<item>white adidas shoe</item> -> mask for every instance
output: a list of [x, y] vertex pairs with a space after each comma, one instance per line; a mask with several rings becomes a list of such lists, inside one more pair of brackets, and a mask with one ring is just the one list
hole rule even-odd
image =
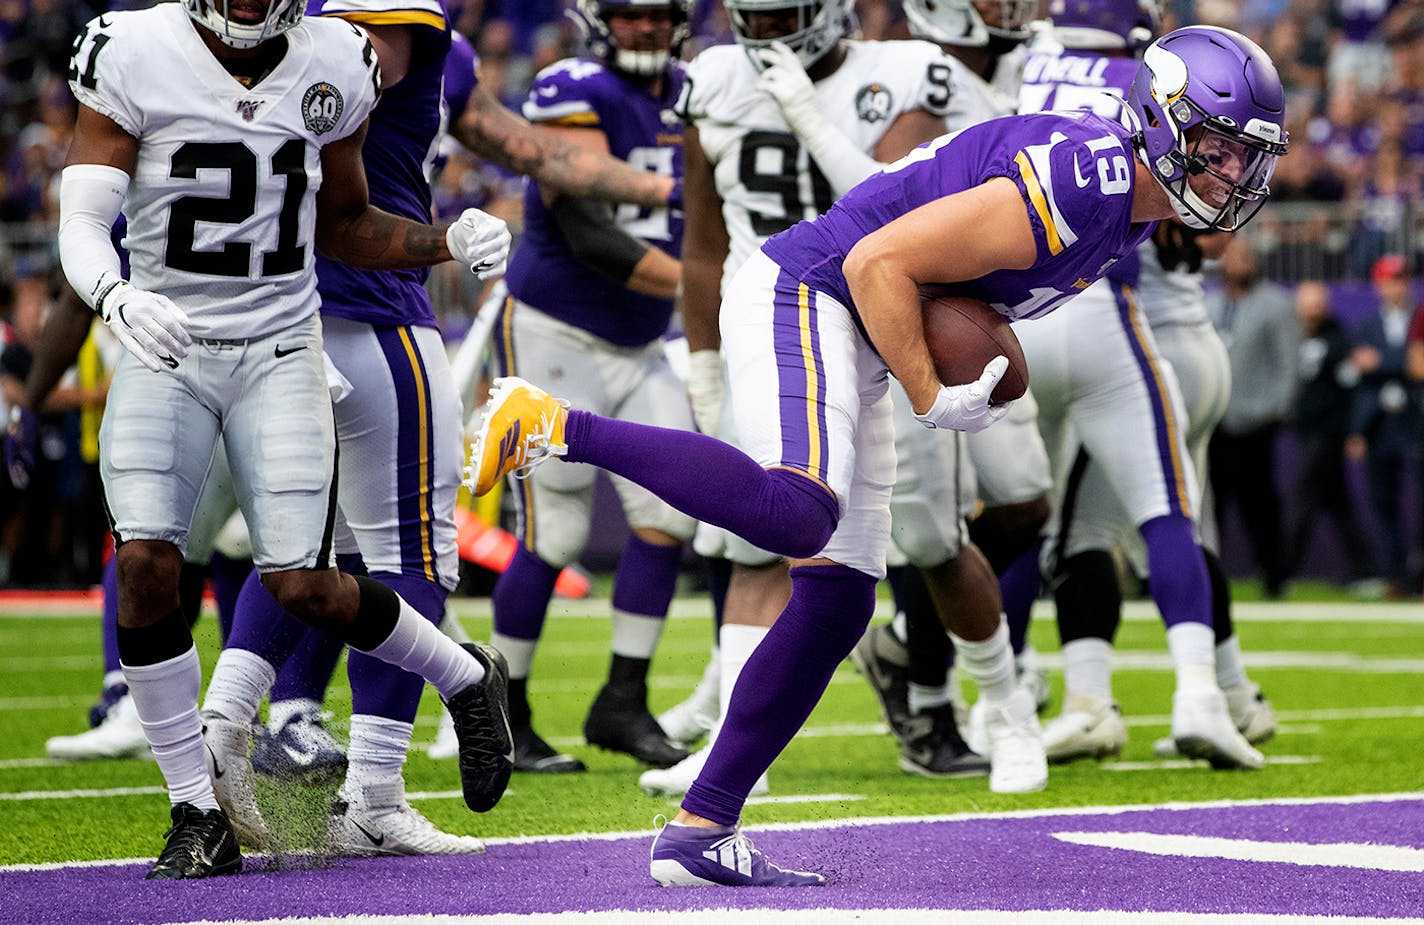
[[447, 711], [441, 711], [439, 725], [435, 739], [427, 748], [427, 755], [433, 759], [447, 759], [457, 757], [459, 745], [455, 730], [452, 715]]
[[1228, 710], [1226, 698], [1221, 690], [1213, 686], [1176, 691], [1174, 696], [1171, 734], [1178, 753], [1184, 757], [1206, 759], [1215, 769], [1258, 769], [1264, 766], [1265, 760], [1261, 753], [1251, 746], [1236, 727]]
[[984, 708], [984, 721], [990, 749], [990, 791], [997, 793], [1026, 793], [1044, 790], [1048, 779], [1048, 767], [1036, 713], [1034, 695], [1027, 689], [1021, 686], [1016, 688], [1007, 703]]
[[66, 761], [82, 761], [124, 759], [153, 759], [132, 696], [125, 694], [109, 709], [100, 725], [75, 735], [50, 737], [45, 744], [46, 755], [52, 759]]
[[1086, 758], [1099, 760], [1120, 755], [1128, 740], [1128, 731], [1116, 703], [1112, 700], [1073, 696], [1067, 699], [1063, 712], [1044, 726], [1042, 736], [1047, 759], [1053, 763], [1066, 763]]
[[669, 739], [684, 746], [692, 744], [710, 732], [720, 715], [719, 692], [720, 664], [715, 648], [700, 680], [689, 697], [656, 717], [657, 721]]
[[[1223, 689], [1232, 721], [1250, 745], [1260, 745], [1273, 739], [1277, 731], [1277, 720], [1272, 704], [1261, 692], [1259, 686], [1251, 682]], [[1169, 737], [1156, 740], [1153, 751], [1160, 757], [1167, 758], [1181, 757], [1174, 740]]]
[[252, 729], [251, 724], [232, 721], [213, 711], [205, 711], [199, 715], [203, 722], [203, 734], [208, 768], [218, 802], [231, 821], [240, 845], [256, 849], [266, 849], [271, 843], [270, 833], [255, 799], [255, 775], [250, 756]]
[[[713, 745], [709, 744], [692, 753], [685, 759], [666, 769], [651, 769], [642, 773], [638, 781], [639, 786], [647, 796], [679, 796], [684, 795], [703, 770]], [[764, 796], [770, 792], [767, 776], [763, 774], [758, 778], [748, 796]]]
[[328, 824], [330, 847], [336, 854], [352, 856], [396, 855], [401, 856], [478, 854], [485, 851], [485, 844], [477, 837], [447, 833], [439, 829], [405, 800], [404, 780], [397, 779], [343, 787]]

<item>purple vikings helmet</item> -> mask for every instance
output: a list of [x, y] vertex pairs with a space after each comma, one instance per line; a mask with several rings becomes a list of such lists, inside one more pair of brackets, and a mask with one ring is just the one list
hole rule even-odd
[[904, 0], [903, 7], [913, 37], [942, 44], [971, 47], [988, 47], [994, 39], [1010, 47], [1026, 40], [1030, 36], [1029, 25], [1036, 17], [1039, 0], [989, 0], [999, 6], [1001, 14], [997, 25], [987, 24], [975, 0]]
[[[833, 48], [849, 32], [852, 0], [724, 0], [734, 38], [748, 53], [758, 71], [762, 66], [757, 50], [768, 47], [774, 40], [783, 43], [796, 53], [803, 67], [808, 69]], [[796, 14], [796, 24], [793, 30], [781, 36], [760, 38], [751, 36], [748, 15], [759, 13], [778, 14], [783, 12]]]
[[[616, 70], [627, 74], [649, 77], [661, 74], [671, 60], [679, 55], [683, 44], [690, 34], [689, 15], [690, 0], [579, 0], [576, 13], [570, 14], [582, 30], [591, 55]], [[674, 26], [669, 48], [661, 50], [633, 50], [618, 47], [609, 24], [609, 17], [620, 12], [641, 12], [647, 10], [671, 10]]]
[[1128, 95], [1127, 108], [1136, 124], [1136, 142], [1143, 161], [1165, 188], [1182, 222], [1195, 229], [1237, 231], [1265, 205], [1277, 159], [1288, 151], [1288, 134], [1284, 129], [1284, 92], [1275, 68], [1264, 50], [1240, 34], [1217, 27], [1193, 26], [1172, 31], [1149, 45]]
[[1066, 49], [1125, 49], [1137, 53], [1159, 33], [1161, 17], [1158, 0], [1052, 0], [1050, 11], [1053, 37]]
[[190, 17], [200, 25], [213, 32], [221, 43], [237, 49], [250, 49], [295, 27], [303, 17], [306, 0], [271, 0], [262, 22], [248, 23], [235, 20], [227, 14], [228, 0], [182, 0], [182, 5]]

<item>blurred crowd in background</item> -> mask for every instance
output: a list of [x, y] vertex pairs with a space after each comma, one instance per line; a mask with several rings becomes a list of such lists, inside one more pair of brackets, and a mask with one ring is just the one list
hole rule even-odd
[[[1287, 91], [1291, 148], [1272, 180], [1273, 200], [1221, 266], [1212, 268], [1217, 315], [1228, 341], [1241, 310], [1274, 312], [1278, 349], [1291, 352], [1272, 400], [1227, 416], [1213, 474], [1220, 502], [1240, 508], [1224, 522], [1226, 563], [1259, 574], [1269, 595], [1281, 594], [1292, 577], [1306, 575], [1352, 584], [1361, 594], [1418, 597], [1424, 565], [1420, 451], [1424, 436], [1424, 314], [1414, 315], [1421, 293], [1413, 284], [1424, 257], [1424, 0], [1166, 0], [1164, 28], [1200, 22], [1236, 28], [1257, 40], [1276, 62]], [[76, 113], [66, 80], [72, 41], [87, 20], [106, 9], [151, 5], [141, 0], [0, 0], [0, 356], [0, 414], [16, 396], [45, 312], [57, 293], [57, 183]], [[103, 351], [90, 351], [47, 406], [39, 477], [26, 493], [16, 492], [0, 473], [0, 586], [83, 586], [97, 581], [107, 531], [97, 478], [97, 426], [107, 384]], [[573, 0], [470, 0], [449, 4], [452, 20], [479, 52], [481, 86], [517, 111], [535, 74], [553, 62], [578, 53], [579, 33], [564, 13]], [[476, 205], [519, 225], [522, 179], [486, 164], [453, 144], [434, 194], [442, 218]], [[477, 306], [478, 292], [454, 270], [431, 277], [448, 338], [462, 334]], [[860, 35], [866, 39], [909, 38], [898, 0], [857, 0]], [[720, 0], [696, 0], [686, 56], [732, 39]], [[1237, 357], [1236, 362], [1283, 362], [1282, 357]]]

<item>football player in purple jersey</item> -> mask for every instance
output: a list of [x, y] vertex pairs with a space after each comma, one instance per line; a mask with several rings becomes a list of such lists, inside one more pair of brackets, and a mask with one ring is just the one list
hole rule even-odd
[[[825, 214], [774, 237], [741, 270], [725, 294], [721, 322], [741, 451], [705, 435], [657, 429], [580, 412], [521, 379], [498, 382], [467, 473], [474, 492], [487, 492], [502, 475], [554, 460], [595, 464], [644, 485], [675, 506], [793, 559], [791, 601], [747, 666], [706, 767], [652, 847], [651, 873], [660, 884], [817, 885], [822, 875], [779, 869], [749, 844], [738, 825], [749, 788], [801, 726], [869, 619], [889, 537], [888, 501], [893, 474], [887, 372], [903, 384], [919, 420], [927, 427], [980, 431], [1008, 412], [988, 399], [1008, 361], [996, 357], [975, 383], [946, 385], [935, 375], [919, 318], [921, 284], [948, 284], [1017, 320], [1053, 311], [1135, 249], [1159, 220], [1178, 215], [1196, 226], [1238, 230], [1265, 204], [1276, 159], [1285, 152], [1283, 89], [1270, 59], [1252, 41], [1226, 30], [1194, 26], [1167, 35], [1150, 47], [1130, 96], [1134, 128], [1086, 112], [1024, 115], [991, 120], [928, 144], [863, 182]], [[983, 697], [1006, 698], [1015, 673], [1007, 645], [983, 653], [973, 643], [959, 648], [961, 660], [991, 656]], [[1160, 526], [1183, 555], [1194, 549], [1190, 520], [1164, 517]], [[995, 627], [949, 627], [965, 640], [987, 640]], [[1207, 595], [1205, 581], [1182, 595]]]
[[[502, 373], [557, 380], [591, 406], [615, 418], [686, 430], [694, 427], [686, 398], [662, 348], [681, 278], [682, 216], [668, 209], [618, 208], [536, 184], [525, 193], [525, 231], [504, 279], [509, 293], [496, 323], [495, 350]], [[524, 115], [581, 148], [612, 155], [660, 176], [681, 177], [683, 125], [671, 108], [683, 89], [684, 67], [676, 57], [688, 33], [688, 0], [582, 0], [577, 11], [586, 33], [588, 56], [555, 62], [537, 75], [524, 106]], [[684, 543], [692, 537], [695, 522], [629, 481], [614, 479], [632, 533], [623, 550], [612, 594], [612, 658], [607, 680], [586, 716], [583, 733], [590, 744], [627, 754], [653, 767], [668, 767], [687, 757], [687, 750], [671, 742], [647, 707], [647, 675], [675, 588]], [[493, 590], [494, 644], [509, 659], [516, 770], [541, 773], [582, 771], [583, 762], [552, 749], [534, 730], [527, 695], [532, 661], [558, 574], [581, 554], [588, 538], [595, 471], [571, 468], [545, 471], [510, 486], [518, 515], [519, 548]]]

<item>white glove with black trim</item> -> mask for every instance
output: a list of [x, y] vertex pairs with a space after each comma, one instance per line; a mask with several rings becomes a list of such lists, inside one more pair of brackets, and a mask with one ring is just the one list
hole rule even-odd
[[723, 364], [719, 350], [704, 349], [691, 352], [688, 357], [689, 365], [687, 380], [687, 390], [698, 430], [705, 434], [715, 436], [719, 433], [724, 395]]
[[457, 220], [448, 227], [446, 233], [446, 242], [453, 259], [464, 263], [479, 279], [484, 280], [504, 273], [512, 237], [507, 225], [503, 220], [473, 207], [464, 211]]
[[916, 419], [928, 429], [950, 429], [973, 433], [984, 430], [1008, 414], [1012, 401], [990, 406], [990, 396], [1007, 369], [1008, 359], [1001, 355], [987, 364], [978, 380], [964, 385], [942, 385], [932, 407], [924, 414], [915, 413]]
[[157, 372], [164, 368], [175, 369], [193, 341], [187, 330], [189, 317], [167, 297], [135, 288], [126, 281], [121, 280], [112, 284], [100, 294], [95, 303], [95, 309], [122, 345], [150, 370]]

